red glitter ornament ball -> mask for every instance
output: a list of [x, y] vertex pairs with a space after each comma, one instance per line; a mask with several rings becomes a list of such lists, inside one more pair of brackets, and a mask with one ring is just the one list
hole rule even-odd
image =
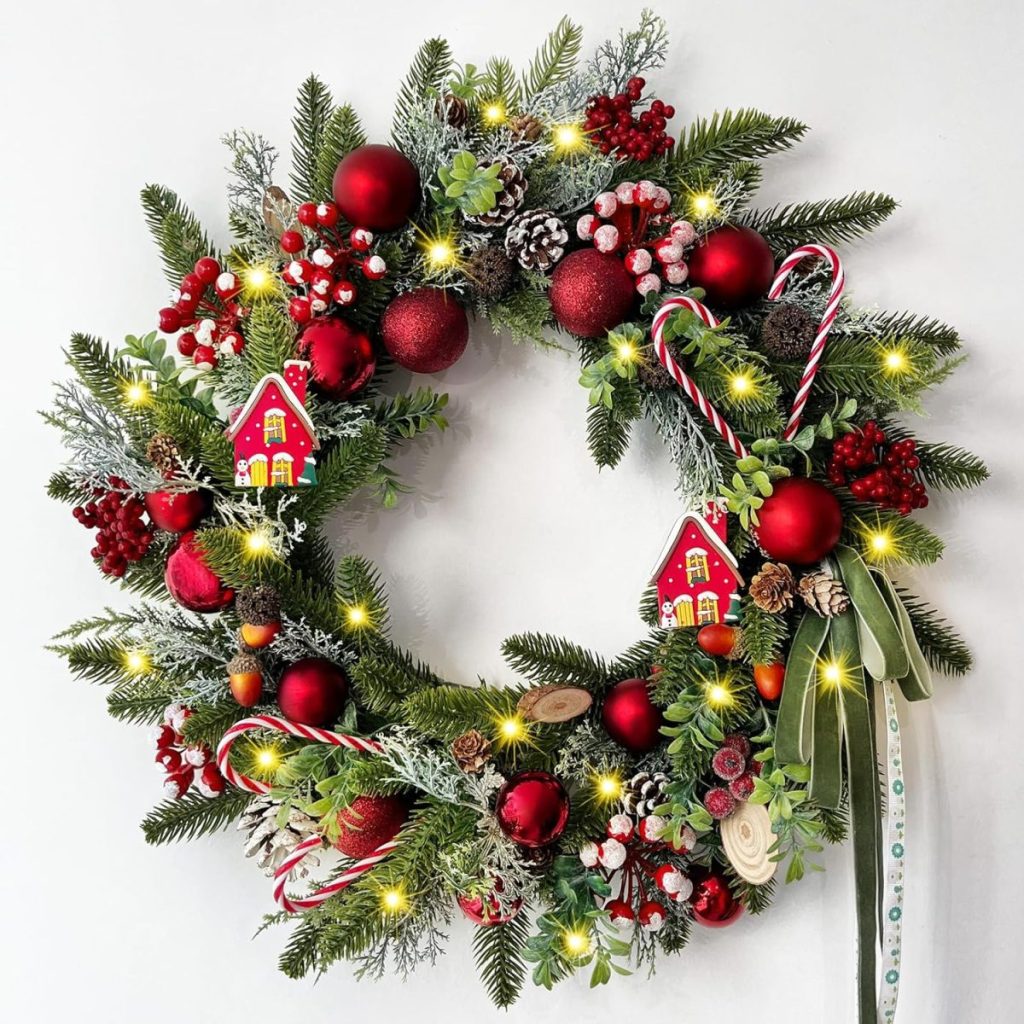
[[341, 668], [325, 658], [310, 657], [292, 663], [283, 672], [278, 683], [277, 700], [283, 716], [303, 724], [319, 727], [329, 724], [341, 714], [348, 691], [348, 681]]
[[843, 525], [842, 511], [836, 495], [823, 484], [804, 477], [789, 477], [776, 482], [772, 494], [758, 511], [759, 524], [754, 530], [754, 536], [760, 546], [770, 558], [800, 565], [813, 564], [828, 555], [839, 541]]
[[349, 806], [338, 813], [337, 820], [340, 831], [334, 846], [341, 852], [352, 859], [362, 859], [373, 853], [379, 846], [394, 839], [408, 818], [409, 808], [405, 801], [396, 796], [359, 796]]
[[662, 739], [659, 731], [664, 722], [661, 710], [651, 702], [647, 680], [635, 678], [625, 680], [612, 687], [605, 698], [602, 710], [602, 719], [605, 729], [613, 740], [634, 753], [645, 753], [654, 749]]
[[210, 497], [208, 492], [197, 489], [192, 491], [182, 492], [157, 491], [144, 495], [144, 502], [148, 516], [154, 525], [163, 530], [174, 533], [182, 533], [195, 528], [210, 508]]
[[398, 229], [404, 225], [415, 211], [420, 201], [420, 178], [416, 166], [398, 150], [386, 145], [364, 145], [352, 151], [338, 165], [333, 178], [333, 195], [339, 211], [348, 223], [373, 230], [386, 231]]
[[423, 287], [397, 296], [387, 306], [380, 320], [380, 335], [386, 349], [397, 364], [411, 371], [421, 373], [437, 373], [449, 368], [462, 356], [468, 342], [469, 326], [465, 310], [452, 295], [441, 289]]
[[558, 263], [552, 277], [549, 297], [553, 314], [560, 325], [576, 335], [587, 338], [602, 338], [609, 329], [623, 322], [628, 317], [636, 296], [634, 279], [618, 256], [600, 253], [593, 247], [572, 252]]
[[751, 228], [726, 226], [712, 230], [699, 240], [687, 260], [690, 284], [704, 288], [709, 306], [731, 309], [749, 305], [764, 296], [770, 287], [774, 274], [774, 257], [768, 244], [763, 237]]
[[512, 776], [498, 793], [495, 808], [495, 814], [502, 831], [517, 844], [530, 848], [544, 847], [557, 839], [565, 829], [570, 809], [569, 797], [561, 783], [555, 776], [543, 771], [528, 771]]
[[712, 870], [694, 865], [689, 872], [695, 887], [689, 899], [695, 919], [702, 925], [715, 928], [724, 927], [736, 921], [742, 913], [743, 906], [733, 895], [724, 876]]
[[338, 401], [349, 398], [363, 388], [373, 376], [376, 365], [376, 358], [371, 340], [365, 333], [340, 316], [318, 318], [307, 325], [298, 338], [298, 349], [300, 356], [311, 363], [311, 379], [317, 390], [330, 399]]
[[182, 535], [177, 546], [168, 558], [165, 570], [165, 584], [172, 597], [184, 607], [192, 611], [203, 613], [215, 612], [229, 605], [234, 597], [234, 591], [226, 586], [205, 562], [203, 550], [196, 544], [194, 532], [187, 532]]

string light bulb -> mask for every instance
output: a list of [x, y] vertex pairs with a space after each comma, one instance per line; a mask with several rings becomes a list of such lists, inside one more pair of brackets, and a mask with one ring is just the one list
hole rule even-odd
[[423, 258], [429, 273], [438, 274], [457, 267], [462, 263], [459, 253], [459, 240], [453, 230], [443, 232], [439, 230], [433, 234], [426, 233], [422, 229], [418, 229], [420, 234], [419, 247], [423, 254]]
[[268, 554], [272, 549], [272, 545], [268, 535], [263, 529], [254, 529], [247, 533], [245, 539], [245, 546], [248, 553], [254, 557], [262, 557]]
[[621, 341], [616, 348], [616, 354], [619, 360], [625, 363], [635, 363], [639, 357], [639, 351], [636, 345], [631, 341]]
[[282, 763], [282, 748], [278, 743], [269, 742], [261, 745], [253, 744], [248, 751], [248, 759], [251, 766], [251, 774], [256, 777], [261, 777], [268, 780], [273, 778]]
[[618, 776], [611, 774], [605, 774], [597, 777], [595, 781], [595, 786], [599, 799], [606, 801], [613, 801], [617, 800], [622, 796], [623, 788], [622, 780]]
[[147, 653], [140, 650], [129, 650], [124, 653], [124, 666], [128, 673], [132, 675], [143, 675], [148, 673], [151, 668], [151, 663]]
[[887, 374], [894, 375], [901, 375], [911, 370], [912, 366], [906, 348], [899, 346], [882, 350], [881, 357], [882, 367]]
[[260, 265], [255, 265], [243, 269], [242, 276], [243, 288], [248, 295], [256, 297], [268, 294], [276, 290], [276, 280], [268, 268]]
[[134, 380], [126, 383], [124, 389], [124, 396], [127, 403], [132, 406], [139, 406], [148, 403], [152, 397], [152, 392], [148, 385], [142, 381]]
[[736, 373], [730, 376], [729, 381], [729, 387], [732, 394], [737, 398], [745, 398], [751, 395], [755, 390], [755, 385], [753, 380], [749, 373], [744, 371]]
[[854, 684], [854, 675], [850, 670], [848, 665], [840, 658], [834, 657], [830, 659], [820, 659], [818, 665], [818, 675], [820, 684], [823, 689], [831, 689], [835, 690], [852, 688]]
[[551, 138], [556, 155], [563, 156], [568, 156], [582, 152], [587, 147], [587, 137], [581, 125], [577, 123], [566, 123], [553, 126], [551, 130]]
[[563, 937], [563, 945], [566, 952], [570, 957], [575, 958], [584, 957], [591, 949], [591, 939], [588, 932], [579, 928], [565, 930]]
[[694, 220], [705, 220], [715, 216], [719, 210], [718, 204], [715, 195], [710, 192], [694, 192], [688, 196], [688, 205], [690, 214]]
[[393, 915], [403, 913], [408, 909], [409, 901], [405, 891], [399, 886], [390, 886], [382, 889], [380, 893], [380, 903], [382, 911], [386, 914]]
[[504, 745], [514, 744], [525, 740], [528, 734], [528, 730], [525, 722], [521, 716], [516, 715], [498, 717], [497, 724], [498, 741]]
[[369, 624], [370, 617], [368, 612], [364, 605], [355, 605], [345, 608], [345, 616], [347, 624], [351, 627], [356, 628], [360, 628]]
[[507, 119], [507, 110], [503, 103], [496, 101], [492, 101], [484, 106], [482, 113], [484, 121], [491, 126], [497, 126], [503, 124]]

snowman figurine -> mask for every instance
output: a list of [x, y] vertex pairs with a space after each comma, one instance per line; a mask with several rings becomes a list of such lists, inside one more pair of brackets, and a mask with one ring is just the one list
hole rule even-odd
[[235, 471], [235, 486], [242, 487], [247, 487], [252, 486], [248, 461], [243, 458], [239, 458], [236, 464]]
[[661, 607], [660, 623], [662, 628], [674, 628], [677, 624], [674, 603], [670, 600], [666, 598]]

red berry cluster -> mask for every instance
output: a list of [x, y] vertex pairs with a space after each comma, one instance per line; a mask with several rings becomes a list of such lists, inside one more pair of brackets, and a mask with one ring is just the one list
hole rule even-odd
[[704, 805], [709, 814], [716, 820], [724, 819], [732, 813], [738, 803], [746, 801], [754, 790], [754, 779], [761, 773], [761, 763], [752, 759], [752, 748], [748, 737], [738, 734], [726, 736], [722, 747], [714, 755], [712, 761], [712, 772], [727, 785], [713, 787], [705, 794]]
[[592, 96], [587, 103], [584, 127], [603, 154], [614, 153], [620, 159], [647, 161], [668, 151], [674, 143], [674, 139], [666, 134], [667, 121], [675, 115], [675, 108], [658, 99], [652, 101], [648, 110], [635, 115], [634, 107], [641, 99], [646, 82], [643, 77], [632, 77], [627, 83], [625, 92], [612, 96], [605, 94]]
[[164, 769], [167, 776], [164, 786], [165, 796], [169, 799], [181, 799], [194, 783], [196, 788], [205, 797], [214, 798], [225, 789], [225, 781], [212, 757], [211, 749], [203, 744], [188, 745], [182, 733], [185, 721], [191, 714], [191, 710], [176, 702], [166, 708], [162, 724], [155, 730], [156, 760]]
[[869, 421], [860, 428], [838, 438], [833, 445], [833, 451], [828, 470], [830, 482], [838, 486], [848, 485], [855, 498], [873, 501], [883, 507], [896, 509], [904, 517], [914, 510], [926, 507], [929, 501], [924, 483], [919, 478], [920, 459], [916, 453], [916, 440], [909, 438], [888, 444], [885, 434], [874, 421]]
[[292, 298], [289, 304], [289, 315], [299, 324], [306, 324], [315, 316], [326, 312], [331, 303], [344, 307], [352, 306], [358, 298], [358, 288], [352, 280], [353, 270], [358, 269], [368, 280], [380, 280], [387, 272], [385, 261], [379, 256], [370, 252], [374, 237], [368, 229], [353, 227], [345, 240], [337, 228], [340, 216], [337, 206], [332, 202], [301, 204], [297, 210], [297, 220], [306, 229], [310, 239], [300, 230], [288, 229], [280, 236], [280, 246], [291, 258], [282, 272], [282, 279], [293, 288], [302, 289], [302, 293]]
[[161, 332], [172, 333], [187, 328], [178, 338], [177, 347], [183, 356], [192, 358], [197, 368], [206, 370], [216, 365], [219, 356], [238, 355], [244, 347], [244, 339], [239, 330], [239, 324], [246, 311], [236, 300], [243, 287], [237, 275], [230, 271], [223, 271], [215, 257], [201, 257], [195, 264], [193, 271], [184, 277], [179, 288], [172, 294], [172, 305], [159, 310], [158, 322]]
[[116, 577], [123, 577], [128, 563], [139, 561], [146, 553], [153, 539], [152, 526], [142, 518], [145, 508], [143, 501], [129, 492], [125, 481], [113, 476], [108, 479], [109, 489], [96, 488], [93, 492], [93, 499], [83, 505], [75, 507], [72, 514], [85, 527], [97, 530], [95, 547], [90, 552], [93, 558], [101, 559], [101, 571]]

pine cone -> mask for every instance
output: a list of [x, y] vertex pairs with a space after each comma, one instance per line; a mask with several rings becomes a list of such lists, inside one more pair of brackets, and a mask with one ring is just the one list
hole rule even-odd
[[[278, 827], [277, 818], [281, 804], [266, 794], [251, 800], [238, 823], [237, 829], [248, 833], [245, 850], [246, 856], [258, 856], [257, 865], [267, 877], [272, 877], [276, 869], [298, 844], [320, 830], [317, 822], [296, 808], [290, 808], [284, 827]], [[298, 878], [305, 877], [309, 867], [318, 865], [318, 858], [309, 854], [295, 870]]]
[[[528, 182], [524, 174], [515, 163], [509, 160], [498, 160], [502, 164], [498, 179], [502, 186], [496, 197], [495, 205], [485, 213], [477, 215], [464, 214], [466, 221], [482, 227], [497, 227], [506, 225], [515, 215], [523, 203], [528, 186]], [[480, 161], [478, 165], [482, 170], [492, 166], [496, 161]]]
[[784, 564], [765, 562], [761, 569], [751, 580], [748, 590], [749, 595], [756, 606], [764, 611], [774, 614], [790, 609], [793, 605], [796, 588], [796, 580], [790, 568]]
[[769, 355], [779, 360], [794, 361], [805, 357], [810, 353], [818, 325], [813, 316], [801, 307], [791, 304], [779, 304], [769, 315], [762, 324], [761, 333], [761, 344], [764, 351]]
[[165, 476], [169, 476], [176, 472], [180, 465], [180, 451], [173, 436], [166, 433], [156, 433], [147, 444], [146, 455], [147, 459]]
[[669, 777], [663, 773], [639, 772], [631, 778], [625, 787], [622, 799], [625, 811], [639, 818], [649, 816], [656, 807], [665, 802], [665, 790], [669, 783]]
[[464, 269], [467, 277], [471, 280], [478, 295], [486, 299], [499, 299], [510, 291], [515, 281], [516, 271], [515, 264], [499, 246], [484, 245], [475, 250], [467, 261]]
[[281, 612], [279, 593], [271, 586], [262, 585], [244, 588], [237, 593], [235, 603], [235, 610], [240, 622], [260, 625], [279, 621]]
[[828, 571], [818, 571], [805, 575], [799, 582], [799, 593], [809, 609], [824, 617], [831, 617], [842, 613], [849, 607], [850, 599], [841, 581], [833, 577]]
[[665, 390], [676, 386], [676, 382], [669, 372], [657, 357], [652, 357], [639, 363], [637, 367], [637, 375], [641, 382], [653, 390]]
[[522, 114], [511, 117], [508, 122], [508, 127], [513, 139], [517, 141], [534, 142], [538, 140], [545, 130], [543, 122], [530, 114]]
[[473, 728], [459, 737], [451, 744], [451, 752], [461, 770], [468, 774], [478, 773], [491, 758], [491, 742], [478, 731]]
[[467, 101], [462, 98], [451, 93], [437, 99], [435, 105], [435, 113], [438, 119], [444, 121], [453, 128], [463, 128], [467, 124], [469, 116], [469, 107]]
[[568, 239], [568, 233], [564, 222], [551, 211], [542, 209], [526, 211], [518, 216], [508, 227], [505, 240], [505, 250], [509, 257], [516, 260], [525, 269], [547, 272], [563, 257]]

